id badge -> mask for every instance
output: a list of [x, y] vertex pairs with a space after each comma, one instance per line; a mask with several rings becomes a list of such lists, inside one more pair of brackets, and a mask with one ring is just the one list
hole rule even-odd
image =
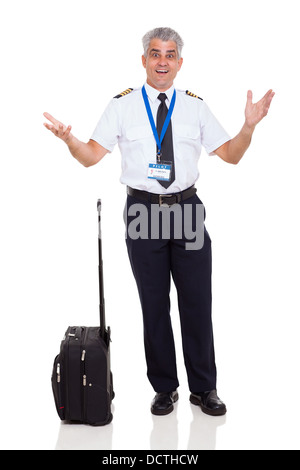
[[159, 181], [170, 181], [171, 175], [172, 163], [168, 162], [164, 162], [166, 163], [149, 163], [148, 170], [148, 179], [155, 179]]

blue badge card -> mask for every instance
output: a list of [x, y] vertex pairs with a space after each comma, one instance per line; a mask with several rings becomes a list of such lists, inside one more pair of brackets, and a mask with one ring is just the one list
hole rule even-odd
[[148, 178], [151, 179], [155, 179], [159, 181], [170, 181], [171, 173], [171, 164], [170, 164], [149, 163], [148, 172]]

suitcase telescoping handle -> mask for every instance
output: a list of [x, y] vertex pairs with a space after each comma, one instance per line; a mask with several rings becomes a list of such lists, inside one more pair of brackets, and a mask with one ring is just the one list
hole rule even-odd
[[102, 250], [101, 227], [101, 201], [99, 198], [97, 202], [98, 220], [98, 247], [99, 263], [98, 267], [99, 273], [99, 294], [100, 302], [99, 306], [100, 312], [100, 334], [103, 339], [105, 338], [106, 325], [105, 316], [105, 307], [104, 294], [103, 273], [103, 269]]

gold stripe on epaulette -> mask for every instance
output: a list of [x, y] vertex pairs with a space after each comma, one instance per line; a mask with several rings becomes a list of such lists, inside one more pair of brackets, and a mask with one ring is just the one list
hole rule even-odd
[[129, 88], [127, 89], [121, 93], [115, 96], [114, 98], [120, 98], [124, 96], [125, 96], [133, 91], [133, 88]]
[[203, 100], [203, 99], [198, 96], [187, 90], [186, 93], [186, 94], [190, 96], [198, 99]]

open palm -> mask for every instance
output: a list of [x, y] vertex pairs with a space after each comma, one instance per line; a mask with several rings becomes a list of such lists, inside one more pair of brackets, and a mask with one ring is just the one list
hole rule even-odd
[[245, 112], [246, 124], [252, 128], [256, 126], [267, 114], [272, 100], [275, 94], [272, 90], [268, 91], [261, 100], [256, 103], [252, 102], [253, 95], [250, 89], [247, 94], [247, 102]]

